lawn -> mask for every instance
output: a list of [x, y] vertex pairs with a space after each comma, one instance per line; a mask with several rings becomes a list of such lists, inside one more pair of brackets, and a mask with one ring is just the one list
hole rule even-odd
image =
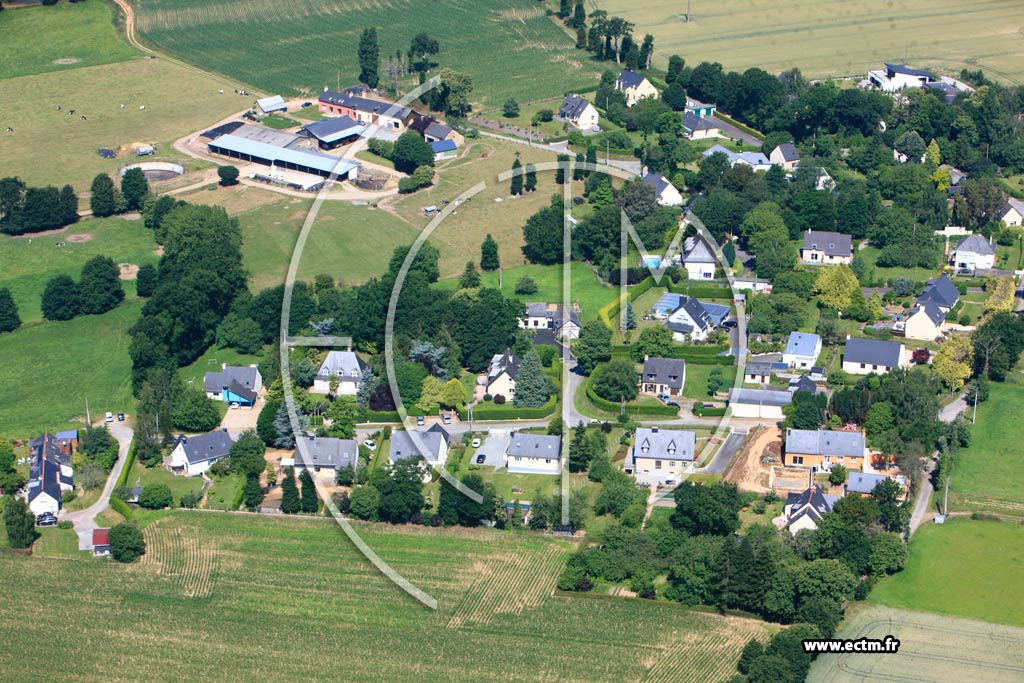
[[201, 387], [206, 372], [219, 371], [223, 365], [240, 366], [247, 366], [260, 363], [264, 358], [262, 354], [254, 355], [248, 355], [231, 348], [218, 348], [213, 344], [203, 355], [190, 365], [179, 369], [179, 374], [182, 379], [197, 387]]
[[686, 375], [683, 396], [687, 398], [708, 402], [721, 399], [714, 399], [708, 394], [707, 383], [712, 370], [717, 367], [721, 368], [723, 381], [719, 394], [723, 397], [732, 387], [736, 377], [737, 366], [700, 365], [690, 362], [686, 363]]
[[[597, 80], [601, 69], [589, 56], [574, 49], [574, 37], [545, 15], [545, 7], [532, 0], [485, 0], [420, 3], [407, 0], [385, 3], [345, 3], [336, 1], [298, 0], [284, 4], [268, 0], [255, 0], [242, 4], [226, 0], [141, 0], [137, 5], [139, 30], [149, 42], [265, 91], [287, 95], [319, 92], [326, 85], [336, 88], [354, 84], [359, 74], [356, 45], [364, 27], [376, 25], [381, 57], [407, 51], [412, 37], [422, 31], [439, 41], [440, 51], [433, 61], [471, 76], [474, 86], [472, 100], [497, 107], [511, 95], [523, 101], [555, 96]], [[231, 50], [224, 50], [225, 27], [245, 27], [245, 40], [233, 42]], [[381, 66], [381, 88], [391, 83], [385, 66]]]
[[382, 157], [367, 150], [362, 150], [355, 153], [355, 157], [358, 159], [381, 166], [394, 170], [394, 163], [389, 159]]
[[215, 480], [213, 486], [207, 494], [206, 504], [206, 508], [218, 510], [232, 510], [236, 509], [235, 498], [239, 489], [244, 483], [241, 477], [237, 475], [229, 475]]
[[[287, 671], [288, 680], [322, 680], [324, 671], [336, 671], [349, 682], [508, 681], [596, 681], [679, 680], [718, 683], [730, 678], [744, 642], [768, 633], [762, 622], [699, 612], [669, 603], [554, 594], [556, 580], [572, 545], [528, 533], [355, 524], [356, 531], [386, 562], [437, 600], [438, 610], [426, 609], [370, 566], [331, 520], [181, 512], [162, 515], [145, 527], [147, 554], [134, 567], [96, 561], [84, 554], [71, 562], [0, 553], [0, 575], [4, 576], [5, 598], [0, 604], [0, 665], [8, 681], [67, 679], [67, 662], [74, 661], [76, 677], [103, 679], [112, 660], [119, 662], [119, 675], [130, 680], [175, 680], [198, 677], [229, 681], [255, 680], [269, 671]], [[280, 647], [298, 633], [304, 634], [302, 647]], [[81, 634], [85, 631], [104, 641], [101, 649]], [[113, 605], [119, 618], [109, 619]]]
[[1024, 526], [1011, 523], [952, 519], [943, 525], [926, 524], [917, 531], [910, 544], [908, 563], [902, 572], [879, 583], [868, 598], [873, 602], [900, 608], [942, 613], [947, 615], [1024, 627], [1024, 603], [1019, 598], [1024, 588]]
[[655, 65], [664, 69], [669, 54], [685, 55], [688, 66], [704, 61], [722, 63], [727, 70], [743, 71], [754, 66], [774, 74], [795, 66], [808, 78], [839, 76], [866, 77], [867, 70], [882, 68], [882, 60], [895, 60], [921, 68], [945, 69], [957, 72], [963, 67], [984, 69], [986, 74], [1003, 75], [1012, 80], [1024, 78], [1024, 47], [1016, 34], [1021, 18], [1019, 0], [994, 0], [983, 3], [962, 3], [955, 0], [903, 0], [896, 7], [871, 0], [854, 0], [837, 5], [810, 0], [799, 0], [781, 5], [769, 0], [722, 0], [713, 4], [694, 3], [690, 22], [684, 21], [685, 6], [671, 0], [649, 0], [640, 4], [629, 0], [600, 0], [597, 4], [611, 15], [619, 15], [636, 24], [635, 35], [654, 34], [657, 47]]
[[875, 264], [881, 251], [875, 247], [867, 247], [857, 252], [862, 256], [869, 267], [875, 268], [876, 277], [891, 283], [894, 279], [902, 277], [908, 278], [916, 282], [922, 283], [937, 276], [940, 272], [938, 268], [931, 268], [915, 267], [911, 268], [893, 267], [880, 267]]
[[264, 125], [271, 128], [281, 130], [295, 127], [303, 125], [301, 122], [282, 115], [273, 114], [263, 118], [260, 122]]
[[60, 529], [56, 527], [39, 529], [40, 536], [32, 546], [33, 555], [48, 558], [62, 558], [66, 559], [80, 557], [89, 557], [80, 553], [78, 549], [79, 538], [73, 529]]
[[23, 438], [34, 436], [43, 429], [55, 430], [74, 426], [81, 427], [84, 420], [87, 399], [94, 419], [105, 411], [130, 412], [134, 404], [130, 384], [131, 361], [128, 352], [128, 330], [138, 318], [142, 303], [137, 300], [126, 303], [107, 313], [95, 316], [81, 316], [70, 321], [36, 323], [0, 336], [0, 356], [3, 360], [0, 382], [4, 388], [4, 400], [0, 401], [0, 429], [5, 436]]
[[951, 508], [955, 510], [989, 510], [1005, 514], [1024, 515], [1024, 473], [1022, 469], [1020, 444], [1023, 436], [1019, 407], [1024, 397], [1024, 386], [1009, 381], [1002, 383], [992, 383], [990, 399], [978, 406], [977, 424], [971, 429], [971, 442], [969, 447], [959, 451], [950, 486]]
[[125, 481], [128, 487], [143, 487], [162, 484], [167, 486], [171, 491], [175, 506], [179, 504], [181, 497], [189, 493], [199, 493], [203, 487], [203, 479], [199, 477], [190, 477], [178, 476], [161, 466], [147, 468], [137, 461], [135, 461]]
[[[0, 43], [0, 79], [58, 71], [64, 71], [142, 58], [141, 54], [123, 41], [114, 25], [115, 10], [112, 3], [92, 2], [73, 4], [65, 2], [55, 6], [13, 9], [0, 13], [0, 34], [5, 37]], [[60, 37], [53, 40], [40, 40], [41, 36]]]
[[[40, 301], [46, 283], [56, 275], [67, 274], [77, 280], [80, 276], [81, 268], [87, 260], [98, 255], [107, 256], [116, 262], [137, 265], [156, 264], [158, 259], [152, 233], [140, 220], [131, 221], [116, 217], [81, 221], [58, 235], [12, 237], [0, 235], [0, 287], [10, 288], [23, 323], [41, 320]], [[126, 294], [134, 294], [134, 281], [125, 281]]]

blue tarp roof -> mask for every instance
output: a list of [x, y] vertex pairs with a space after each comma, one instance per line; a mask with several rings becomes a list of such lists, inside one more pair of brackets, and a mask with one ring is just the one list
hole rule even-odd
[[329, 173], [336, 173], [340, 178], [359, 165], [333, 156], [310, 151], [284, 148], [228, 134], [216, 139], [210, 146], [274, 162], [288, 163], [302, 166]]
[[429, 143], [435, 154], [449, 151], [453, 151], [457, 149], [455, 142], [451, 140], [440, 140], [440, 141]]

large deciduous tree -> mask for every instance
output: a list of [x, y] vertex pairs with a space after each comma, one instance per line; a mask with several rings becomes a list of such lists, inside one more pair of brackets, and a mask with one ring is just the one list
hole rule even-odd
[[85, 263], [82, 269], [78, 290], [81, 297], [81, 312], [87, 314], [101, 314], [113, 309], [123, 300], [125, 295], [121, 284], [119, 268], [110, 257], [96, 256]]
[[588, 321], [582, 325], [580, 336], [573, 345], [573, 353], [577, 360], [577, 366], [583, 374], [590, 375], [598, 365], [611, 359], [611, 345], [612, 333], [610, 329], [600, 321]]
[[398, 171], [411, 174], [419, 167], [424, 166], [432, 167], [434, 163], [434, 157], [433, 150], [420, 134], [415, 131], [408, 130], [399, 136], [394, 145], [391, 159]]

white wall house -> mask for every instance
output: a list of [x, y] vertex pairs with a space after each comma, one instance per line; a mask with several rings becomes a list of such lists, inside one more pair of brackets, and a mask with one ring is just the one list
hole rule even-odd
[[574, 307], [568, 309], [567, 314], [560, 305], [536, 302], [527, 304], [526, 316], [519, 320], [519, 328], [538, 331], [543, 330], [550, 330], [557, 339], [573, 339], [578, 338], [581, 327], [578, 310]]
[[215, 462], [230, 455], [232, 440], [226, 430], [218, 430], [210, 433], [193, 436], [179, 436], [176, 444], [171, 453], [171, 468], [188, 476], [197, 476], [207, 472]]
[[1000, 216], [1000, 220], [1008, 226], [1019, 226], [1024, 225], [1024, 201], [1013, 198], [1008, 198], [1002, 209]]
[[617, 79], [615, 85], [616, 90], [620, 90], [624, 93], [627, 106], [631, 107], [643, 99], [650, 98], [657, 98], [659, 94], [658, 90], [643, 76], [634, 72], [629, 69], [625, 69]]
[[938, 78], [929, 72], [915, 69], [899, 64], [885, 64], [883, 70], [877, 70], [869, 71], [868, 79], [873, 86], [887, 92], [895, 92], [907, 88], [921, 88], [928, 84], [938, 82]]
[[683, 203], [683, 198], [681, 194], [663, 174], [651, 172], [644, 175], [642, 179], [644, 183], [654, 187], [657, 203], [661, 206], [681, 206]]
[[682, 474], [692, 471], [695, 462], [696, 436], [693, 431], [641, 427], [637, 429], [627, 458], [626, 471], [643, 480], [678, 480]]
[[512, 432], [506, 454], [507, 471], [515, 473], [558, 474], [561, 469], [560, 458], [561, 438], [556, 435], [549, 435], [533, 434], [522, 432]]
[[559, 116], [581, 130], [588, 130], [599, 125], [599, 115], [597, 110], [591, 103], [575, 94], [570, 94], [565, 99], [559, 110]]
[[972, 235], [959, 240], [950, 257], [950, 263], [957, 271], [964, 270], [972, 271], [993, 269], [995, 263], [996, 251], [990, 240], [978, 235]]
[[687, 340], [700, 341], [706, 340], [710, 333], [714, 331], [715, 326], [703, 305], [695, 297], [683, 297], [680, 307], [668, 316], [665, 322], [667, 328], [673, 332], [673, 339], [678, 342]]
[[909, 357], [905, 345], [895, 342], [851, 337], [847, 339], [843, 359], [843, 371], [852, 374], [865, 375], [873, 373], [878, 374], [885, 374], [895, 369], [906, 368], [909, 364]]
[[822, 348], [822, 340], [819, 335], [811, 333], [792, 332], [789, 336], [781, 361], [794, 368], [810, 368], [814, 366]]
[[423, 481], [427, 484], [432, 478], [432, 468], [445, 465], [450, 445], [450, 437], [447, 431], [437, 423], [429, 429], [415, 432], [399, 431], [393, 433], [390, 444], [389, 457], [392, 464], [410, 458], [422, 460], [424, 467]]
[[793, 142], [787, 142], [775, 147], [769, 155], [770, 164], [779, 166], [788, 172], [795, 170], [800, 161], [800, 156], [798, 151]]
[[713, 249], [700, 235], [694, 235], [685, 239], [683, 246], [681, 257], [683, 267], [687, 270], [688, 280], [710, 280], [714, 279], [718, 262]]
[[818, 231], [808, 230], [804, 233], [801, 251], [801, 262], [810, 265], [827, 265], [850, 264], [853, 258], [852, 239], [850, 235], [827, 231]]
[[791, 404], [793, 393], [788, 391], [765, 389], [741, 389], [733, 388], [730, 393], [729, 406], [734, 417], [744, 417], [774, 420], [784, 420], [783, 406]]
[[330, 351], [318, 370], [314, 383], [310, 391], [314, 393], [321, 393], [326, 394], [330, 392], [331, 377], [335, 377], [338, 381], [338, 386], [335, 392], [336, 395], [357, 395], [363, 373], [368, 366], [353, 351]]

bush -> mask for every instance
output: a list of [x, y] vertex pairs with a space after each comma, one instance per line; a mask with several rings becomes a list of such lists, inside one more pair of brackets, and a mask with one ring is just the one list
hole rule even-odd
[[110, 529], [109, 536], [112, 557], [117, 561], [124, 563], [131, 563], [144, 554], [146, 547], [142, 532], [134, 522], [125, 522], [114, 526]]
[[432, 167], [424, 165], [417, 167], [409, 177], [399, 180], [398, 187], [400, 193], [410, 193], [432, 184], [434, 171]]
[[238, 184], [239, 171], [236, 167], [229, 165], [219, 166], [217, 172], [219, 179], [219, 184], [223, 186], [232, 186]]
[[70, 520], [60, 520], [57, 525], [58, 529], [66, 530], [68, 529], [72, 529], [74, 525]]
[[493, 397], [493, 402], [497, 405], [501, 405], [505, 404], [506, 400], [505, 395], [498, 394]]
[[549, 122], [553, 120], [554, 114], [553, 110], [549, 109], [541, 109], [536, 113], [535, 118], [537, 122]]
[[125, 501], [120, 498], [114, 497], [110, 497], [110, 507], [115, 511], [127, 519], [132, 519], [134, 515], [129, 505]]
[[139, 506], [148, 509], [161, 509], [173, 506], [173, 496], [168, 486], [161, 484], [145, 486], [139, 497]]
[[538, 284], [531, 278], [523, 275], [517, 282], [515, 286], [515, 293], [523, 295], [533, 294], [538, 291]]

